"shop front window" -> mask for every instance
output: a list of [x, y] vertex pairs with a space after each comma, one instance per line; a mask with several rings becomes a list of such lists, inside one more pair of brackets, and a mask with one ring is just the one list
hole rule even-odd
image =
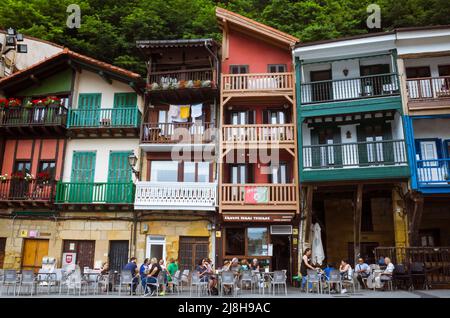
[[227, 228], [226, 231], [225, 254], [228, 255], [245, 255], [245, 228]]
[[267, 228], [247, 228], [248, 254], [250, 256], [268, 256], [268, 232]]

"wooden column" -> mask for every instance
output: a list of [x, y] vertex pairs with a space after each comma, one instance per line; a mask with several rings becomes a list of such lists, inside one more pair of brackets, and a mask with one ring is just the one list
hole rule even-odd
[[358, 184], [357, 189], [355, 196], [354, 211], [354, 258], [355, 264], [357, 263], [357, 259], [359, 258], [360, 251], [361, 229], [361, 215], [362, 211], [363, 189], [363, 184]]
[[312, 219], [312, 211], [313, 195], [314, 187], [312, 186], [306, 186], [306, 197], [304, 210], [304, 214], [302, 217], [303, 226], [302, 227], [302, 242], [301, 248], [303, 249], [299, 252], [303, 254], [303, 250], [307, 247], [311, 247], [310, 243], [310, 235]]
[[410, 198], [412, 205], [410, 209], [409, 226], [409, 238], [410, 246], [419, 246], [419, 229], [422, 217], [423, 211], [424, 200], [422, 195], [417, 192], [413, 192], [415, 193], [410, 194]]

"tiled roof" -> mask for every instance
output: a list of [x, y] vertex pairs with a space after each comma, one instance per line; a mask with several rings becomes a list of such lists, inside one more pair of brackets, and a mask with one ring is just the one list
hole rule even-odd
[[68, 57], [100, 68], [113, 73], [137, 80], [142, 77], [138, 74], [124, 69], [98, 60], [75, 52], [68, 49], [69, 48], [64, 48], [64, 50], [52, 56], [42, 60], [7, 77], [0, 79], [0, 85], [5, 83], [13, 79], [17, 78], [33, 69], [64, 57]]

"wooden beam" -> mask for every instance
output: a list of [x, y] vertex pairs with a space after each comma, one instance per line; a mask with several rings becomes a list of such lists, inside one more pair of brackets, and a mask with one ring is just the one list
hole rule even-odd
[[361, 217], [362, 211], [363, 189], [363, 184], [359, 183], [357, 187], [356, 196], [355, 194], [354, 215], [354, 259], [355, 263], [353, 264], [357, 264], [357, 259], [358, 259], [360, 255], [360, 251], [361, 229]]
[[411, 246], [419, 246], [419, 229], [422, 217], [423, 211], [424, 200], [422, 195], [416, 192], [411, 195], [412, 205], [411, 213], [409, 223], [409, 240]]
[[112, 81], [110, 77], [102, 71], [99, 71], [98, 74], [104, 81], [111, 85], [112, 83]]
[[282, 95], [292, 104], [290, 105], [294, 105], [294, 100], [288, 95]]
[[306, 199], [304, 213], [305, 214], [303, 218], [304, 222], [304, 227], [303, 240], [304, 244], [306, 243], [310, 243], [310, 233], [312, 226], [312, 216], [313, 210], [312, 212], [314, 186], [308, 186], [306, 189]]

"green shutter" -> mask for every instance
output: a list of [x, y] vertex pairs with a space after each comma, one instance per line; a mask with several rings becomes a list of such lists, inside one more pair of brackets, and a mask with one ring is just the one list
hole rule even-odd
[[95, 170], [96, 152], [74, 152], [73, 156], [72, 167], [71, 183], [69, 187], [68, 192], [69, 202], [92, 202], [93, 193], [94, 189], [94, 178]]
[[311, 147], [311, 159], [312, 167], [317, 168], [321, 166], [321, 162], [320, 149], [318, 146], [319, 144], [319, 139], [318, 130], [314, 128], [314, 129], [311, 130], [311, 145], [316, 147]]
[[101, 103], [101, 99], [102, 93], [83, 93], [79, 94], [78, 105], [78, 110], [83, 110], [76, 115], [80, 117], [76, 121], [78, 126], [89, 127], [95, 127], [99, 125], [100, 121], [100, 111], [99, 111]]
[[107, 194], [107, 202], [114, 203], [127, 202], [127, 200], [130, 196], [130, 191], [133, 191], [132, 186], [132, 173], [131, 168], [128, 163], [128, 156], [133, 152], [111, 152], [109, 159], [108, 177]]
[[[335, 146], [333, 147], [334, 155], [334, 166], [337, 167], [342, 167], [342, 160], [343, 146], [341, 145], [339, 146]], [[333, 143], [336, 144], [341, 144], [341, 128], [336, 126], [333, 130]]]
[[114, 108], [133, 108], [137, 106], [137, 94], [135, 93], [115, 93], [114, 96]]
[[137, 93], [114, 93], [114, 104], [113, 106], [115, 109], [112, 114], [112, 122], [113, 126], [129, 126], [133, 124], [138, 124], [136, 123], [137, 101]]
[[[368, 144], [363, 143], [358, 145], [359, 165], [363, 165], [364, 166], [368, 164], [367, 145]], [[361, 124], [357, 126], [357, 142], [366, 142], [366, 134], [364, 124]]]
[[[387, 142], [383, 144], [383, 156], [384, 162], [391, 164], [394, 163], [395, 158], [394, 157], [394, 146], [392, 142]], [[383, 128], [383, 140], [387, 141], [391, 141], [392, 140], [392, 136], [391, 123], [385, 123], [385, 124]]]

